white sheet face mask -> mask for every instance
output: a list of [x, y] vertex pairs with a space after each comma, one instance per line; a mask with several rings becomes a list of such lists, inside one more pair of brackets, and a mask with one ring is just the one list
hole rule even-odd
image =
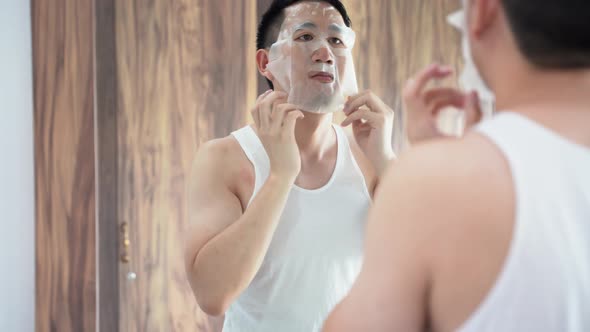
[[[461, 31], [462, 35], [462, 52], [464, 60], [464, 65], [463, 70], [459, 78], [459, 83], [462, 88], [467, 91], [471, 91], [475, 90], [478, 93], [480, 101], [480, 105], [483, 115], [484, 120], [492, 116], [495, 106], [495, 95], [487, 86], [480, 74], [473, 60], [470, 47], [467, 26], [467, 21], [464, 8], [448, 16], [447, 21], [453, 26]], [[463, 7], [466, 8], [466, 4], [463, 0]]]
[[285, 9], [286, 17], [281, 28], [278, 40], [270, 47], [268, 69], [283, 90], [289, 94], [288, 102], [298, 106], [302, 111], [316, 113], [330, 113], [342, 110], [347, 97], [358, 93], [358, 89], [353, 60], [351, 52], [355, 42], [355, 32], [344, 25], [340, 13], [328, 4], [321, 2], [302, 2]]

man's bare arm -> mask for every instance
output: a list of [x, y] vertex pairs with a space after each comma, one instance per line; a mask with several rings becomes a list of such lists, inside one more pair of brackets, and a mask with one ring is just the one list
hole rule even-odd
[[291, 184], [279, 178], [269, 177], [246, 211], [242, 215], [242, 207], [239, 199], [230, 189], [226, 173], [227, 160], [222, 150], [211, 144], [201, 149], [194, 164], [190, 192], [190, 216], [191, 224], [185, 252], [185, 264], [188, 276], [196, 298], [202, 309], [210, 315], [222, 315], [228, 307], [250, 283], [262, 263], [288, 196]]
[[[335, 310], [326, 323], [324, 331], [421, 331], [443, 325], [448, 329], [455, 328], [477, 306], [493, 283], [502, 263], [509, 245], [512, 220], [510, 174], [503, 158], [491, 143], [475, 133], [461, 140], [444, 140], [416, 147], [401, 157], [390, 169], [378, 193], [368, 221], [364, 267], [349, 295]], [[462, 285], [446, 284], [442, 288], [437, 281], [456, 279], [453, 267], [467, 262], [480, 266], [464, 276], [464, 282], [479, 286], [453, 302], [453, 311], [445, 308], [454, 291], [458, 292]], [[500, 226], [499, 221], [506, 222]]]
[[270, 171], [267, 179], [243, 214], [239, 198], [231, 190], [237, 180], [227, 174], [228, 164], [224, 149], [218, 149], [211, 143], [202, 148], [196, 158], [191, 185], [191, 217], [192, 225], [185, 255], [185, 263], [188, 276], [197, 300], [204, 311], [211, 315], [221, 315], [252, 281], [263, 261], [288, 198], [289, 193], [301, 166], [300, 157], [294, 134], [296, 121], [304, 116], [295, 106], [286, 103], [287, 94], [268, 91], [259, 97], [252, 112], [255, 123], [256, 132], [268, 156], [270, 163]]
[[[426, 235], [413, 223], [405, 222], [414, 208], [409, 199], [414, 196], [411, 189], [415, 184], [406, 172], [402, 158], [388, 173], [378, 191], [374, 206], [370, 213], [365, 243], [365, 258], [362, 271], [349, 294], [336, 308], [325, 323], [324, 332], [338, 331], [342, 332], [353, 331], [421, 331], [424, 323], [428, 279], [427, 258], [422, 247]], [[406, 188], [402, 194], [399, 188]]]

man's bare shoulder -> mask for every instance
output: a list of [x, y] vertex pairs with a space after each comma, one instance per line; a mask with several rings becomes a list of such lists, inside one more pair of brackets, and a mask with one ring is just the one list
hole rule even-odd
[[[419, 181], [419, 188], [441, 191], [440, 186], [444, 185], [446, 189], [457, 189], [450, 192], [465, 197], [465, 190], [476, 186], [493, 187], [501, 178], [509, 181], [499, 181], [505, 184], [510, 182], [510, 174], [507, 162], [503, 154], [490, 140], [478, 133], [471, 133], [461, 139], [444, 139], [419, 145], [414, 147], [401, 155], [396, 164], [390, 170], [389, 179], [407, 178], [406, 181]], [[425, 181], [429, 179], [434, 181]]]
[[[421, 236], [431, 234], [432, 238], [428, 239], [435, 251], [455, 240], [463, 239], [468, 236], [478, 237], [499, 226], [499, 219], [512, 223], [514, 195], [511, 173], [507, 162], [501, 151], [487, 138], [477, 133], [471, 133], [461, 139], [442, 140], [417, 146], [401, 156], [389, 171], [377, 195], [377, 200], [387, 200], [389, 196], [397, 200], [390, 202], [400, 211], [405, 214], [399, 221], [403, 223], [412, 223], [414, 227], [428, 232], [420, 232]], [[384, 211], [383, 216], [401, 217], [394, 211]], [[459, 246], [466, 241], [458, 241], [455, 245]]]
[[254, 179], [254, 172], [253, 167], [237, 140], [230, 135], [225, 137], [211, 140], [202, 144], [199, 149], [195, 157], [193, 164], [193, 178], [216, 177], [223, 180], [232, 189], [240, 191], [237, 187], [240, 183], [247, 184], [253, 183]]
[[239, 143], [233, 136], [230, 135], [225, 137], [211, 140], [201, 144], [195, 157], [195, 163], [206, 163], [211, 165], [216, 170], [222, 172], [228, 171], [248, 164], [249, 161]]

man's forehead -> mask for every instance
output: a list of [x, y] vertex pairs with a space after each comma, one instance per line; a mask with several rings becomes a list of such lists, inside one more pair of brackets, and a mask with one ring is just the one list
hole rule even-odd
[[317, 17], [329, 18], [343, 24], [344, 21], [338, 10], [328, 3], [321, 1], [301, 1], [290, 6], [285, 9], [285, 15], [287, 21], [292, 21], [298, 19], [307, 19]]

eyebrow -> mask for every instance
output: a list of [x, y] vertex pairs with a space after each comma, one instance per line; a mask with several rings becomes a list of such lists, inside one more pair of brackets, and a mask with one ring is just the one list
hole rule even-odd
[[297, 31], [303, 29], [316, 29], [317, 27], [317, 25], [311, 22], [306, 22], [304, 23], [299, 25], [295, 27], [295, 31]]
[[339, 33], [343, 34], [344, 33], [344, 29], [338, 25], [334, 24], [330, 24], [328, 27], [328, 29], [336, 32]]

